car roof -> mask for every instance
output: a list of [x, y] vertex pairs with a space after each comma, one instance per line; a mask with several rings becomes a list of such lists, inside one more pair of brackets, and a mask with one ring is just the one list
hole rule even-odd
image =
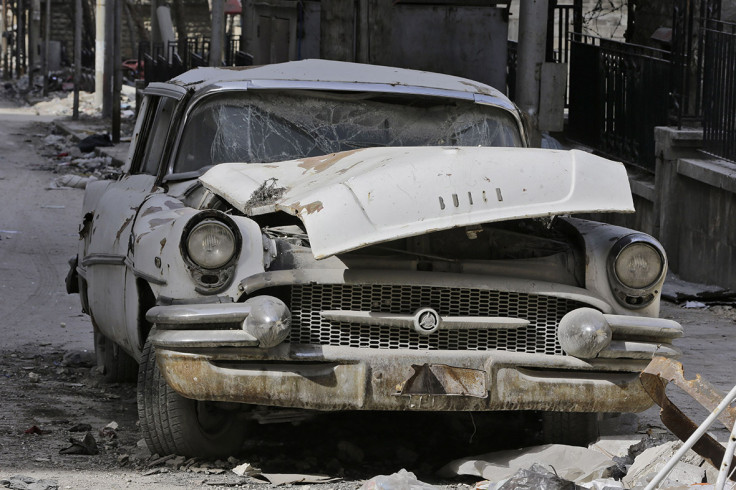
[[174, 78], [164, 85], [173, 84], [190, 90], [199, 91], [213, 86], [230, 85], [234, 82], [285, 81], [349, 84], [377, 84], [397, 87], [421, 87], [435, 90], [484, 95], [508, 103], [508, 99], [499, 91], [488, 85], [475, 81], [455, 76], [402, 68], [316, 59], [298, 61], [258, 66], [217, 68], [211, 67], [204, 67], [193, 69]]

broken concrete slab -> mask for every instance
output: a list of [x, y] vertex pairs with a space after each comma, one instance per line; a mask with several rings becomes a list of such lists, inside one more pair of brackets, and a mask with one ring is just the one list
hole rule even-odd
[[[672, 441], [664, 444], [646, 449], [635, 459], [627, 474], [622, 480], [623, 484], [628, 488], [639, 486], [646, 486], [671, 459], [683, 444], [679, 441]], [[706, 460], [690, 449], [662, 483], [660, 487], [665, 488], [669, 486], [688, 485], [704, 482], [706, 470], [703, 465]]]
[[639, 443], [644, 439], [643, 435], [633, 434], [635, 435], [625, 435], [603, 436], [599, 438], [596, 442], [590, 444], [588, 448], [598, 452], [611, 459], [616, 458], [626, 458], [629, 454], [629, 449], [633, 446]]
[[582, 447], [552, 444], [495, 452], [453, 461], [441, 468], [438, 474], [445, 477], [450, 477], [464, 475], [477, 476], [493, 482], [497, 482], [509, 478], [522, 469], [529, 468], [536, 463], [544, 467], [554, 467], [561, 478], [577, 483], [588, 482], [609, 476], [609, 468], [614, 465], [612, 459], [597, 451]]

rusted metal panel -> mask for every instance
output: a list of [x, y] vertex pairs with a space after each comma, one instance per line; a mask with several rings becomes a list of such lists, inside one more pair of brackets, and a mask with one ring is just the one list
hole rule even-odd
[[486, 387], [486, 372], [481, 370], [454, 367], [446, 365], [431, 365], [426, 363], [422, 365], [411, 365], [415, 373], [399, 387], [401, 395], [444, 395], [449, 396], [458, 395], [482, 398], [488, 397], [488, 391]]
[[[666, 395], [666, 387], [670, 382], [687, 393], [709, 411], [713, 411], [723, 399], [725, 395], [698, 374], [695, 379], [685, 380], [682, 363], [662, 357], [655, 357], [640, 375], [641, 382], [644, 388], [655, 402], [661, 407], [660, 416], [665, 426], [684, 442], [698, 429], [698, 425], [688, 418]], [[725, 451], [722, 445], [706, 433], [700, 440], [693, 445], [692, 449], [708, 460], [714, 467], [718, 468]], [[736, 408], [728, 407], [718, 418], [726, 427], [731, 428], [736, 420]]]

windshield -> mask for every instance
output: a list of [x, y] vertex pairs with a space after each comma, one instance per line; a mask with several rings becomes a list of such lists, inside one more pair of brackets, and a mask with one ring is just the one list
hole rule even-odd
[[308, 92], [244, 92], [214, 95], [201, 102], [191, 114], [184, 129], [173, 173], [191, 172], [207, 166], [225, 162], [267, 163], [322, 155], [359, 148], [387, 146], [494, 146], [522, 147], [518, 126], [512, 116], [503, 109], [447, 98], [377, 94], [340, 94]]

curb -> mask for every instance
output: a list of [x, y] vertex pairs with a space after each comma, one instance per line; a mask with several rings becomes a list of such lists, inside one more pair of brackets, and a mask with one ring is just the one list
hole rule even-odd
[[[57, 119], [52, 122], [53, 124], [58, 131], [63, 134], [71, 137], [77, 142], [87, 136], [86, 134], [81, 134], [73, 129], [62, 119]], [[114, 165], [121, 167], [124, 165], [125, 161], [109, 150], [116, 147], [112, 147], [99, 147], [95, 148], [95, 155], [105, 157], [110, 157]]]

